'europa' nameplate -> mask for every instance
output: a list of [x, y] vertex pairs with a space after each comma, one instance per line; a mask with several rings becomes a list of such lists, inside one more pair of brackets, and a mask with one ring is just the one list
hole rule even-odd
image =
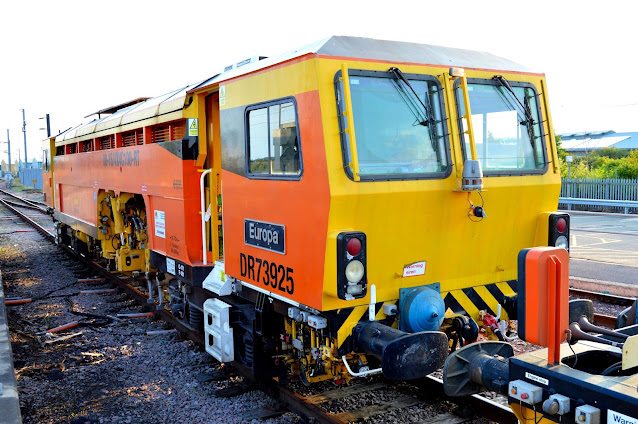
[[283, 225], [245, 219], [244, 227], [245, 237], [245, 244], [270, 251], [285, 254], [285, 228]]

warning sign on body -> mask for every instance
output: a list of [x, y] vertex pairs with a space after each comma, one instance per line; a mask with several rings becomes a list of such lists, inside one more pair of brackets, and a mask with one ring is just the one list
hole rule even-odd
[[225, 86], [221, 85], [219, 89], [219, 100], [220, 106], [225, 106], [226, 104], [226, 93]]
[[193, 119], [188, 119], [188, 135], [191, 136], [198, 136], [198, 119], [196, 118], [191, 118]]
[[408, 277], [420, 275], [424, 275], [425, 273], [426, 265], [426, 261], [419, 261], [421, 262], [417, 262], [410, 264], [404, 266], [403, 275], [403, 277]]

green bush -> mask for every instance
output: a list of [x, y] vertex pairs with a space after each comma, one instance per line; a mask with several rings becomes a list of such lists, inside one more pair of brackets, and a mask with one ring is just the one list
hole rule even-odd
[[606, 147], [599, 150], [593, 151], [591, 156], [596, 157], [605, 157], [615, 159], [621, 159], [629, 156], [631, 154], [625, 150], [621, 150], [614, 147], [610, 148]]
[[[578, 157], [574, 157], [571, 168], [571, 177], [583, 179], [588, 178], [601, 178], [638, 179], [638, 149], [630, 152], [623, 151], [613, 148], [606, 148], [599, 151], [593, 152], [588, 156]], [[561, 177], [566, 179], [568, 166], [564, 158], [559, 158], [559, 164], [561, 171]]]

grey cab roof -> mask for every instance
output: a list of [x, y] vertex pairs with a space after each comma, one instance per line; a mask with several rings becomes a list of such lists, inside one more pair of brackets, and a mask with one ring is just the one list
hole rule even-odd
[[251, 61], [245, 65], [217, 75], [199, 84], [195, 89], [215, 84], [299, 57], [309, 54], [316, 54], [322, 56], [342, 57], [385, 61], [395, 63], [415, 63], [429, 65], [533, 73], [539, 72], [504, 58], [486, 52], [399, 41], [380, 40], [368, 38], [345, 36], [333, 36], [280, 55], [257, 61]]
[[331, 57], [344, 57], [358, 59], [368, 59], [398, 63], [414, 63], [439, 66], [536, 73], [537, 72], [514, 62], [489, 53], [477, 51], [415, 43], [346, 36], [333, 36], [276, 56], [267, 58], [258, 57], [251, 60], [244, 60], [211, 78], [138, 103], [130, 102], [120, 105], [124, 108], [115, 111], [111, 107], [100, 112], [113, 112], [113, 114], [72, 128], [56, 137], [56, 142], [67, 142], [76, 139], [98, 136], [105, 131], [130, 123], [179, 110], [184, 107], [184, 102], [188, 93], [296, 58], [311, 54]]

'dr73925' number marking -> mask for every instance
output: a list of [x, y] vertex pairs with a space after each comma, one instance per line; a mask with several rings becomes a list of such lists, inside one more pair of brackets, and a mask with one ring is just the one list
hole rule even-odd
[[280, 264], [240, 253], [240, 270], [241, 276], [248, 279], [284, 293], [293, 294], [294, 290], [293, 269]]

